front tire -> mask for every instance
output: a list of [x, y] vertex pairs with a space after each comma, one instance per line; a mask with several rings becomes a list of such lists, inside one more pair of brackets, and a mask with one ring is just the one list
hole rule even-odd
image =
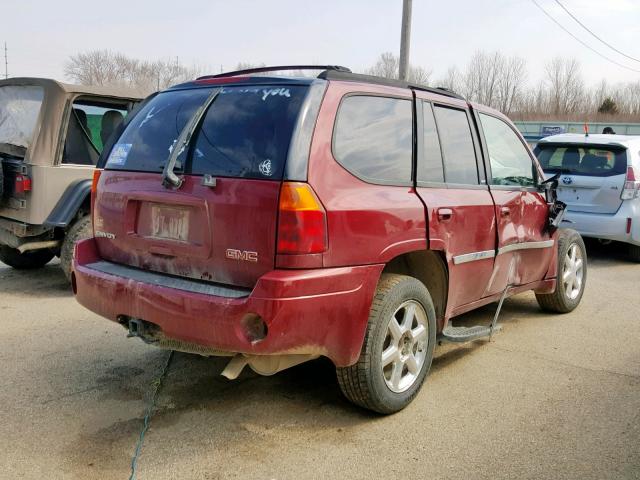
[[60, 253], [60, 265], [68, 281], [71, 282], [71, 267], [75, 243], [81, 240], [89, 238], [93, 235], [91, 217], [90, 215], [85, 215], [76, 220], [67, 232], [63, 241]]
[[536, 294], [536, 298], [540, 307], [546, 311], [557, 313], [568, 313], [575, 309], [581, 301], [586, 283], [587, 277], [587, 256], [584, 242], [580, 234], [573, 230], [563, 229], [559, 231], [558, 242], [558, 257], [557, 284], [555, 292], [548, 294]]
[[55, 256], [54, 252], [48, 249], [27, 251], [23, 253], [16, 249], [3, 244], [0, 248], [0, 261], [18, 270], [24, 270], [41, 268], [49, 262]]
[[337, 368], [337, 379], [343, 394], [352, 402], [362, 407], [384, 414], [394, 413], [406, 407], [417, 395], [431, 366], [436, 338], [436, 322], [434, 306], [429, 293], [424, 284], [412, 277], [396, 274], [382, 274], [371, 309], [367, 328], [359, 359], [353, 366]]

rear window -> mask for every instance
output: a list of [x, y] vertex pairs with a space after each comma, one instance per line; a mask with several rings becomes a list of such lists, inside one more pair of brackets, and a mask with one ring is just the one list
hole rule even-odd
[[[190, 148], [178, 158], [179, 163], [176, 170], [194, 174], [247, 178], [282, 179], [292, 133], [308, 88], [303, 86], [260, 86], [258, 87], [236, 86], [224, 88], [209, 108], [200, 126], [194, 134]], [[106, 165], [106, 169], [161, 172], [180, 133], [190, 118], [211, 93], [211, 89], [191, 89], [160, 93], [145, 105], [132, 120], [111, 150]]]
[[37, 86], [2, 86], [0, 90], [0, 146], [4, 144], [6, 148], [13, 147], [18, 149], [22, 152], [29, 147], [35, 128], [44, 96], [44, 88]]
[[534, 151], [544, 171], [548, 173], [560, 173], [589, 176], [611, 176], [625, 174], [627, 167], [627, 149], [608, 146], [588, 146], [572, 144], [559, 145], [555, 144], [538, 144]]

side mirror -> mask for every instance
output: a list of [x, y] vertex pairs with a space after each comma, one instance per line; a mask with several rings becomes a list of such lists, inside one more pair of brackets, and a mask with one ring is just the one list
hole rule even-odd
[[566, 204], [564, 202], [557, 200], [557, 190], [560, 173], [558, 173], [538, 185], [545, 193], [545, 197], [547, 202], [550, 206], [548, 223], [549, 221], [549, 228], [552, 230], [558, 229], [563, 219], [566, 208]]

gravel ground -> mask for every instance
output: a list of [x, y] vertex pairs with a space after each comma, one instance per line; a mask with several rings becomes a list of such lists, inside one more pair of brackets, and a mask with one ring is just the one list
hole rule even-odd
[[[500, 320], [504, 328], [490, 342], [438, 347], [431, 373], [419, 397], [404, 411], [389, 417], [375, 416], [350, 405], [340, 394], [331, 363], [321, 359], [265, 378], [245, 371], [236, 382], [219, 377], [225, 360], [175, 353], [160, 391], [154, 413], [139, 456], [137, 479], [451, 478], [578, 479], [640, 478], [640, 265], [627, 262], [616, 249], [590, 246], [590, 274], [583, 304], [573, 313], [562, 316], [540, 313], [532, 293], [506, 300]], [[55, 261], [40, 271], [18, 272], [0, 264], [0, 466], [0, 479], [127, 479], [146, 408], [169, 354], [127, 337], [123, 329], [87, 311], [75, 302]], [[495, 304], [457, 319], [457, 324], [489, 323]]]

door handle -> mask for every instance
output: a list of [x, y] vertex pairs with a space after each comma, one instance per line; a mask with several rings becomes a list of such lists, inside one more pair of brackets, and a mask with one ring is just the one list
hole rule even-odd
[[510, 215], [510, 208], [508, 207], [501, 207], [500, 211], [501, 217], [509, 217]]
[[452, 209], [448, 208], [439, 208], [437, 211], [437, 216], [439, 221], [448, 221], [452, 219], [453, 213]]

